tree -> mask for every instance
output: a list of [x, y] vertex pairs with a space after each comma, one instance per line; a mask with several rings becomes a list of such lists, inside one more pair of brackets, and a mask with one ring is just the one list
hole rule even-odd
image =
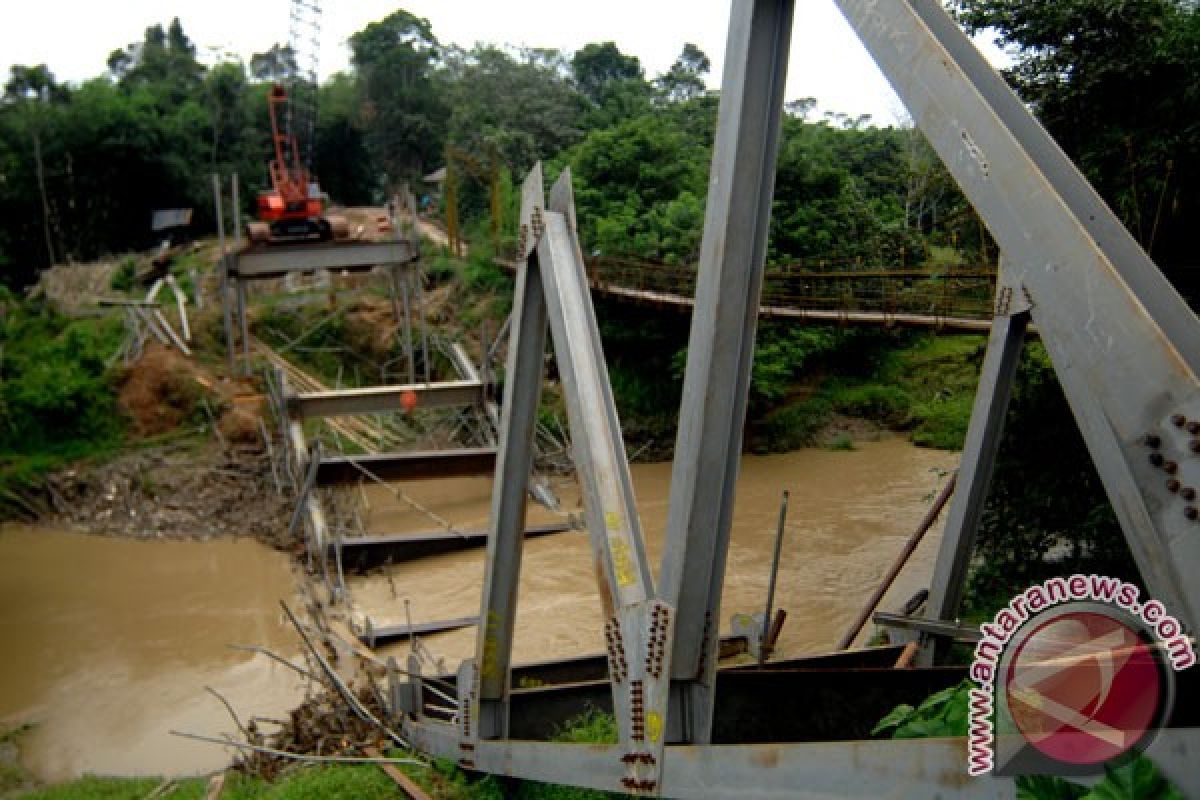
[[406, 178], [419, 179], [427, 166], [440, 160], [447, 113], [433, 81], [433, 68], [439, 58], [440, 46], [428, 21], [403, 11], [396, 11], [383, 20], [369, 24], [366, 28], [350, 37], [352, 61], [363, 83], [365, 120], [368, 127], [368, 143], [390, 181], [397, 183]]
[[367, 131], [363, 128], [362, 116], [359, 112], [361, 91], [353, 75], [342, 72], [334, 75], [319, 89], [318, 111], [314, 155], [314, 168], [324, 190], [338, 202], [350, 205], [365, 205], [377, 199], [372, 192], [385, 188], [377, 185], [378, 170], [367, 146]]
[[555, 51], [520, 51], [517, 58], [503, 49], [489, 45], [479, 45], [468, 52], [453, 50], [446, 53], [439, 83], [451, 109], [447, 138], [463, 149], [481, 155], [493, 148], [516, 173], [523, 174], [539, 159], [549, 159], [580, 140], [584, 102], [564, 71], [565, 59]]
[[958, 0], [958, 17], [970, 31], [995, 30], [999, 42], [1016, 51], [1016, 64], [1005, 75], [1140, 242], [1171, 276], [1171, 268], [1194, 262], [1191, 227], [1200, 207], [1200, 100], [1200, 10], [1194, 0], [1060, 0], [1051, 4], [1034, 0]]
[[285, 83], [297, 74], [298, 66], [295, 53], [290, 45], [282, 45], [275, 43], [265, 52], [252, 54], [250, 61], [250, 73], [254, 80], [281, 83]]
[[45, 124], [44, 108], [47, 103], [66, 99], [67, 90], [56, 83], [53, 75], [45, 64], [35, 66], [13, 65], [10, 70], [10, 80], [5, 84], [4, 99], [6, 104], [13, 104], [23, 111], [32, 146], [37, 184], [41, 207], [42, 229], [48, 262], [53, 264], [55, 260], [54, 238], [52, 234], [53, 218], [46, 186], [44, 161], [42, 150], [42, 131]]
[[141, 88], [149, 89], [161, 107], [170, 108], [195, 97], [201, 85], [205, 69], [196, 59], [196, 48], [185, 33], [178, 18], [174, 18], [166, 30], [157, 24], [147, 28], [142, 42], [129, 44], [124, 50], [113, 51], [108, 60], [109, 71], [123, 89], [131, 91]]
[[571, 61], [571, 68], [580, 91], [596, 105], [602, 105], [605, 98], [606, 91], [612, 84], [630, 81], [642, 81], [645, 76], [638, 57], [623, 54], [612, 41], [601, 43], [589, 43], [574, 54]]
[[711, 70], [711, 62], [705, 53], [692, 43], [686, 43], [680, 55], [668, 71], [655, 80], [658, 87], [669, 101], [674, 102], [686, 101], [704, 94], [707, 90], [704, 78]]

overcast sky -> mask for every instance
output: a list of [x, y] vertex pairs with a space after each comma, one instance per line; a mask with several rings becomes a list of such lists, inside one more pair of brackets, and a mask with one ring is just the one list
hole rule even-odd
[[[668, 68], [688, 41], [698, 45], [713, 61], [710, 85], [716, 88], [720, 80], [730, 0], [606, 0], [583, 3], [543, 0], [409, 0], [400, 4], [383, 0], [324, 0], [320, 70], [322, 77], [349, 66], [348, 36], [400, 7], [429, 20], [439, 41], [469, 47], [478, 42], [557, 48], [571, 53], [588, 42], [614, 40], [622, 51], [639, 57], [650, 79]], [[203, 61], [211, 62], [218, 52], [234, 53], [248, 61], [250, 54], [288, 40], [290, 0], [120, 0], [112, 4], [77, 0], [35, 0], [31, 2], [7, 2], [0, 34], [0, 56], [6, 76], [10, 65], [46, 63], [59, 80], [79, 82], [103, 73], [109, 52], [141, 38], [145, 27], [178, 16]], [[877, 124], [891, 124], [906, 117], [902, 106], [831, 0], [802, 0], [797, 4], [786, 98], [817, 97], [820, 110], [871, 115]], [[993, 63], [1003, 56], [989, 47]]]

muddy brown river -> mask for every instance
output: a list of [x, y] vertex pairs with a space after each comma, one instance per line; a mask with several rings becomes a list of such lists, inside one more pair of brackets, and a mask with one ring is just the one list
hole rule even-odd
[[[290, 671], [263, 657], [229, 649], [229, 643], [260, 644], [290, 657], [298, 650], [279, 610], [278, 599], [294, 597], [296, 577], [287, 557], [251, 541], [140, 542], [13, 526], [0, 528], [0, 630], [5, 656], [0, 661], [0, 731], [29, 720], [38, 726], [21, 740], [22, 761], [43, 779], [56, 780], [82, 774], [192, 774], [220, 768], [229, 758], [222, 749], [169, 736], [170, 728], [210, 734], [233, 730], [225, 711], [203, 688], [209, 685], [227, 697], [242, 715], [277, 716], [300, 700], [303, 690]], [[896, 437], [845, 451], [807, 450], [781, 455], [743, 458], [720, 628], [726, 633], [731, 613], [763, 610], [781, 490], [792, 492], [775, 604], [790, 613], [778, 647], [782, 656], [830, 650], [959, 461], [957, 454], [918, 449]], [[586, 534], [571, 531], [526, 542], [516, 630], [516, 659], [526, 661], [602, 651], [602, 625]], [[422, 560], [349, 581], [355, 607], [380, 622], [403, 622], [407, 611], [416, 622], [477, 614], [484, 553], [478, 550]], [[491, 480], [479, 478], [404, 485], [404, 494], [462, 529], [487, 528]], [[655, 573], [663, 540], [671, 467], [668, 463], [635, 465], [632, 477]], [[435, 531], [437, 524], [378, 486], [363, 488], [372, 532]], [[893, 608], [928, 581], [941, 528], [929, 534], [882, 605]], [[474, 630], [468, 629], [424, 638], [426, 646], [452, 669], [474, 649]], [[569, 485], [556, 487], [566, 510], [578, 510], [578, 491]], [[556, 519], [542, 508], [530, 507], [530, 523]]]
[[293, 672], [263, 656], [230, 650], [229, 644], [260, 644], [290, 658], [298, 649], [277, 602], [293, 598], [296, 583], [288, 557], [250, 540], [214, 540], [206, 542], [135, 541], [7, 525], [0, 529], [0, 638], [4, 643], [4, 657], [0, 659], [0, 731], [30, 721], [36, 726], [19, 740], [23, 764], [44, 780], [60, 780], [84, 774], [191, 774], [221, 768], [230, 758], [222, 748], [167, 735], [172, 728], [211, 735], [235, 729], [222, 705], [203, 689], [208, 685], [226, 697], [244, 718], [252, 714], [277, 715], [295, 705], [304, 693]]
[[[789, 489], [791, 496], [775, 602], [789, 613], [777, 650], [782, 656], [831, 650], [914, 528], [959, 459], [957, 454], [916, 448], [902, 439], [889, 437], [877, 442], [862, 442], [852, 452], [811, 449], [777, 455], [742, 458], [724, 592], [721, 628], [725, 633], [732, 613], [763, 611], [782, 490]], [[603, 651], [603, 624], [586, 533], [570, 532], [527, 540], [525, 545], [513, 656], [521, 662]], [[484, 553], [476, 550], [394, 566], [386, 574], [350, 578], [350, 591], [359, 610], [380, 623], [419, 622], [477, 614]], [[466, 478], [404, 487], [407, 496], [463, 529], [486, 529], [489, 509], [490, 479]], [[671, 467], [669, 463], [633, 465], [633, 483], [653, 569], [658, 572], [667, 513]], [[436, 523], [419, 511], [403, 507], [382, 486], [368, 489], [368, 528], [377, 533], [437, 529]], [[890, 610], [928, 582], [941, 532], [939, 527], [929, 533], [882, 604]], [[426, 637], [426, 644], [452, 668], [475, 648], [473, 628]], [[578, 490], [557, 486], [565, 510], [579, 510]], [[543, 509], [530, 506], [530, 523], [555, 519]]]

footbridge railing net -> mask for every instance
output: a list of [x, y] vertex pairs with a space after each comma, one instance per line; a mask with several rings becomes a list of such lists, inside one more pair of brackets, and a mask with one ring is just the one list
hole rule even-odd
[[[762, 316], [790, 316], [834, 319], [846, 314], [849, 321], [903, 322], [905, 317], [929, 322], [982, 321], [992, 318], [997, 272], [995, 267], [895, 268], [886, 266], [807, 263], [766, 268], [760, 304]], [[654, 304], [690, 307], [696, 290], [696, 269], [692, 265], [655, 263], [615, 257], [594, 257], [585, 259], [587, 277], [592, 289], [602, 294]]]

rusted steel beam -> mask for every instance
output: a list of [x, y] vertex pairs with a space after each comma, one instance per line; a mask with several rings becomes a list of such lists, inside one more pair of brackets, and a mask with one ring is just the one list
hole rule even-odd
[[[342, 562], [345, 569], [364, 570], [389, 563], [399, 563], [425, 557], [486, 546], [489, 532], [485, 531], [442, 531], [407, 534], [390, 534], [348, 538], [341, 541]], [[525, 526], [525, 538], [533, 538], [567, 531], [572, 528], [565, 521], [546, 524]]]
[[322, 458], [317, 471], [317, 485], [323, 487], [353, 484], [371, 476], [387, 481], [409, 481], [493, 474], [496, 452], [494, 448], [463, 448], [443, 451], [418, 451], [403, 453], [367, 454], [352, 456], [330, 456]]

